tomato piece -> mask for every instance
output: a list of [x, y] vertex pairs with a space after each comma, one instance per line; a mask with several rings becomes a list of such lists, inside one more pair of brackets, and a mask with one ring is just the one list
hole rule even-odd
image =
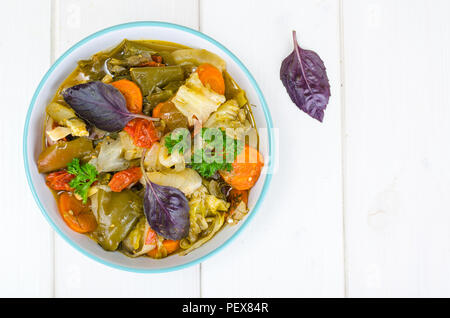
[[226, 182], [234, 188], [238, 190], [247, 190], [254, 186], [258, 179], [260, 175], [264, 162], [262, 155], [255, 149], [247, 145], [246, 145], [244, 149], [236, 158], [232, 165], [233, 168], [232, 171], [225, 171], [223, 170], [219, 171], [220, 174]]
[[145, 62], [139, 65], [139, 66], [144, 67], [160, 67], [167, 66], [163, 63], [163, 59], [161, 56], [157, 55], [151, 55], [152, 61]]
[[152, 121], [147, 120], [142, 118], [135, 118], [129, 122], [123, 129], [130, 135], [133, 140], [134, 144], [139, 147], [146, 148], [151, 148], [152, 145], [159, 140], [159, 132], [155, 127]]
[[241, 202], [244, 202], [247, 207], [248, 205], [248, 200], [249, 190], [243, 190], [231, 189], [228, 195], [228, 199], [230, 203], [229, 214], [229, 215], [233, 215], [234, 212], [238, 206]]
[[67, 170], [62, 170], [60, 171], [52, 172], [46, 176], [46, 182], [47, 186], [53, 190], [60, 191], [72, 191], [74, 190], [69, 184], [71, 180], [75, 178], [75, 175], [68, 173]]
[[117, 192], [121, 192], [122, 190], [139, 181], [139, 180], [142, 176], [142, 172], [140, 167], [134, 167], [115, 173], [114, 175], [108, 184], [112, 191]]
[[143, 63], [140, 65], [138, 66], [145, 67], [161, 67], [165, 66], [165, 64], [159, 63], [155, 61], [151, 61]]
[[74, 195], [64, 192], [59, 197], [59, 211], [65, 222], [71, 229], [79, 233], [84, 233], [91, 232], [96, 229], [97, 225], [97, 221], [88, 204], [83, 204], [81, 200], [76, 199]]
[[156, 55], [152, 55], [151, 57], [153, 61], [159, 63], [163, 63], [163, 59], [162, 56]]
[[145, 244], [147, 245], [151, 245], [156, 244], [157, 235], [156, 232], [149, 228], [146, 239], [145, 240]]

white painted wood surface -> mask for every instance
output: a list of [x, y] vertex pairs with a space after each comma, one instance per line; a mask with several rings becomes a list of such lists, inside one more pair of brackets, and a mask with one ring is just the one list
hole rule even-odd
[[[200, 297], [200, 265], [195, 266], [179, 271], [164, 274], [152, 275], [136, 274], [108, 268], [89, 259], [73, 249], [61, 237], [55, 237], [55, 297], [93, 297], [101, 295], [105, 297]], [[160, 1], [156, 0], [122, 1], [103, 0], [99, 1], [81, 1], [65, 0], [56, 2], [54, 10], [55, 18], [55, 30], [59, 30], [55, 35], [55, 56], [59, 56], [72, 45], [86, 36], [96, 31], [112, 25], [139, 20], [161, 20], [185, 25], [192, 28], [198, 28], [198, 1]], [[108, 18], [99, 18], [98, 13], [108, 11]], [[106, 9], [114, 6], [114, 10]]]
[[[272, 115], [275, 128], [279, 129], [279, 140], [278, 170], [274, 174], [269, 196], [252, 223], [242, 236], [224, 251], [202, 265], [202, 290], [204, 296], [225, 297], [230, 295], [255, 297], [286, 296], [344, 296], [341, 156], [339, 36], [339, 1], [274, 1], [264, 2], [253, 0], [243, 1], [233, 0], [224, 5], [222, 0], [202, 1], [200, 15], [201, 30], [217, 39], [239, 56], [255, 77], [265, 95]], [[279, 79], [279, 69], [282, 61], [293, 49], [291, 32], [296, 29], [301, 45], [306, 48], [314, 48], [326, 62], [333, 95], [324, 124], [312, 120], [293, 105]], [[230, 23], [230, 16], [237, 23]]]
[[450, 10], [450, 2], [445, 0], [423, 1], [400, 0], [392, 1], [353, 1], [344, 1], [343, 11], [345, 54], [345, 210], [348, 287], [349, 296], [450, 296], [450, 153], [447, 142], [450, 131], [450, 97], [449, 93], [450, 75], [450, 21], [448, 17]]
[[[240, 297], [425, 296], [450, 296], [450, 177], [450, 152], [446, 150], [446, 137], [450, 134], [449, 59], [450, 47], [450, 2], [446, 0], [289, 0], [276, 1], [236, 0], [137, 0], [133, 1], [103, 0], [4, 1], [0, 13], [0, 64], [3, 72], [0, 78], [0, 97], [3, 107], [15, 108], [0, 119], [2, 153], [0, 159], [3, 180], [0, 184], [0, 195], [2, 228], [0, 238], [5, 246], [0, 263], [0, 296], [85, 297], [216, 297]], [[176, 272], [153, 275], [133, 274], [107, 268], [81, 255], [53, 233], [34, 203], [25, 181], [21, 152], [23, 124], [29, 101], [40, 79], [52, 61], [80, 39], [104, 27], [135, 20], [156, 20], [172, 22], [198, 29], [223, 43], [246, 64], [260, 85], [268, 102], [279, 137], [278, 165], [269, 194], [259, 213], [241, 236], [223, 251], [200, 265]], [[300, 45], [319, 52], [327, 67], [333, 94], [322, 125], [310, 119], [292, 105], [279, 80], [279, 67], [282, 59], [292, 51], [291, 29], [296, 29]]]
[[[2, 3], [0, 14], [1, 33], [0, 40], [0, 64], [2, 72], [0, 79], [0, 97], [3, 113], [0, 119], [0, 143], [2, 150], [0, 157], [1, 176], [0, 201], [1, 230], [0, 239], [4, 247], [0, 261], [0, 297], [26, 296], [31, 297], [52, 295], [53, 281], [53, 232], [35, 204], [27, 184], [22, 159], [22, 136], [24, 122], [29, 103], [39, 81], [50, 65], [50, 1], [12, 1]], [[17, 23], [19, 19], [27, 23]]]

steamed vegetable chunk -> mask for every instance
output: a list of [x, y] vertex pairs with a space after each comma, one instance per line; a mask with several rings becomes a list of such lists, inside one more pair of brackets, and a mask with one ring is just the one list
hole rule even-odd
[[64, 141], [58, 143], [45, 149], [40, 155], [37, 162], [39, 172], [44, 173], [53, 171], [61, 169], [66, 167], [74, 158], [78, 158], [83, 159], [88, 158], [92, 154], [93, 150], [92, 142], [86, 138], [78, 138], [68, 142]]
[[183, 69], [179, 66], [169, 66], [165, 67], [143, 67], [133, 68], [129, 71], [134, 82], [136, 82], [140, 87], [144, 95], [146, 96], [152, 93], [158, 86], [159, 88], [163, 87], [171, 82], [184, 80], [184, 74]]
[[200, 65], [206, 63], [213, 65], [221, 71], [224, 71], [226, 67], [225, 61], [215, 54], [206, 50], [202, 49], [184, 49], [180, 50], [175, 50], [172, 54], [174, 61], [178, 64], [184, 64], [191, 63], [195, 65]]
[[98, 224], [97, 228], [92, 234], [99, 244], [106, 250], [113, 251], [117, 249], [119, 245], [126, 237], [137, 223], [139, 218], [143, 214], [142, 205], [142, 199], [131, 190], [126, 190], [119, 193], [115, 192], [107, 192], [99, 190], [92, 201], [92, 209], [97, 220]]
[[89, 134], [86, 128], [86, 124], [76, 116], [75, 112], [70, 108], [66, 106], [62, 105], [58, 103], [53, 102], [48, 105], [46, 110], [49, 116], [53, 118], [58, 124], [69, 128], [70, 133], [74, 136], [88, 136]]
[[198, 120], [202, 123], [206, 122], [212, 112], [214, 112], [221, 104], [225, 102], [225, 96], [218, 94], [211, 89], [203, 85], [199, 78], [198, 73], [194, 72], [182, 87], [180, 87], [177, 93], [172, 100], [173, 103], [182, 114], [187, 117], [190, 125], [194, 125], [194, 118]]
[[[90, 58], [78, 62], [78, 67], [61, 85], [52, 101], [47, 105], [44, 135], [44, 149], [37, 159], [39, 173], [45, 173], [46, 183], [57, 199], [60, 215], [69, 228], [79, 233], [86, 234], [106, 251], [118, 251], [130, 257], [147, 257], [158, 259], [177, 253], [184, 255], [208, 242], [225, 226], [238, 223], [249, 212], [248, 199], [252, 187], [260, 176], [264, 162], [256, 143], [250, 141], [248, 132], [256, 128], [245, 93], [226, 71], [226, 63], [220, 56], [206, 50], [189, 48], [178, 44], [158, 41], [134, 41], [125, 39], [114, 48], [97, 53]], [[249, 155], [255, 157], [257, 161], [247, 161]]]

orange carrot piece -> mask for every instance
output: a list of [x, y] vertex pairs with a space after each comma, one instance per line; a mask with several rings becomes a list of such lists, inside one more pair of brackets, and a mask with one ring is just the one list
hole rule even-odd
[[232, 165], [233, 169], [230, 171], [220, 170], [219, 172], [225, 181], [234, 188], [238, 190], [247, 190], [254, 186], [258, 179], [260, 175], [264, 162], [262, 155], [255, 149], [247, 145], [246, 145], [242, 152], [238, 155]]
[[129, 80], [123, 79], [110, 83], [121, 92], [124, 97], [126, 101], [127, 108], [130, 112], [135, 113], [142, 113], [143, 98], [142, 93], [138, 85]]
[[71, 229], [79, 233], [86, 233], [95, 230], [97, 226], [97, 222], [88, 204], [84, 204], [72, 195], [64, 191], [59, 197], [59, 211], [65, 222]]
[[161, 110], [164, 105], [164, 103], [159, 103], [159, 105], [158, 103], [154, 109], [153, 109], [152, 113], [152, 117], [156, 118], [160, 118], [161, 114]]
[[173, 241], [175, 240], [164, 240], [163, 242], [163, 246], [166, 248], [167, 252], [167, 254], [170, 254], [176, 251], [179, 247], [179, 240]]
[[[176, 251], [179, 247], [179, 240], [176, 241], [172, 240], [164, 240], [162, 243], [164, 248], [166, 249], [168, 255]], [[157, 258], [158, 254], [158, 248], [155, 248], [153, 249], [147, 253], [147, 255], [153, 258]]]
[[204, 86], [208, 86], [218, 94], [224, 95], [225, 91], [225, 86], [224, 79], [222, 75], [221, 71], [212, 65], [207, 63], [203, 63], [197, 68], [197, 72], [200, 80]]

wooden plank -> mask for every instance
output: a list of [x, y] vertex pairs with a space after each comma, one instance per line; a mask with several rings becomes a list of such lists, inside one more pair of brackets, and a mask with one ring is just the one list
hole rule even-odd
[[[279, 129], [277, 167], [268, 196], [257, 216], [239, 238], [218, 255], [202, 264], [202, 295], [208, 297], [257, 297], [344, 296], [341, 156], [341, 141], [339, 11], [338, 1], [253, 1], [228, 1], [212, 0], [200, 2], [201, 30], [225, 45], [240, 58], [253, 74], [265, 95], [272, 114], [275, 127]], [[312, 119], [296, 108], [289, 98], [279, 78], [279, 69], [282, 61], [293, 49], [291, 32], [297, 30], [299, 43], [305, 48], [314, 49], [324, 60], [328, 70], [332, 91], [332, 96], [323, 125]]]
[[346, 0], [343, 5], [345, 50], [345, 105], [346, 139], [345, 188], [348, 289], [349, 296], [417, 297], [424, 296], [450, 296], [450, 196], [450, 152], [447, 146], [447, 138], [450, 134], [450, 96], [448, 88], [450, 83], [449, 49], [450, 45], [450, 24], [448, 17], [450, 2], [445, 0], [427, 1], [423, 0], [375, 1]]
[[39, 1], [14, 1], [4, 2], [0, 11], [0, 26], [2, 33], [0, 40], [0, 59], [2, 63], [2, 75], [0, 79], [0, 99], [4, 108], [4, 115], [0, 119], [0, 143], [4, 151], [0, 158], [0, 165], [3, 169], [0, 190], [2, 228], [0, 238], [6, 247], [0, 267], [0, 297], [47, 297], [53, 294], [53, 241], [52, 230], [43, 217], [33, 199], [25, 178], [22, 155], [22, 133], [24, 121], [30, 100], [39, 82], [50, 64], [49, 54], [50, 50], [50, 0]]
[[[72, 296], [95, 297], [93, 296], [114, 297], [198, 297], [200, 293], [199, 280], [199, 265], [180, 271], [157, 275], [134, 274], [108, 268], [94, 262], [77, 252], [58, 237], [56, 241], [55, 258], [55, 282], [56, 296], [61, 297]], [[113, 1], [109, 0], [95, 1], [57, 1], [55, 13], [56, 17], [55, 36], [55, 55], [59, 56], [63, 51], [84, 37], [96, 31], [115, 24], [141, 20], [157, 20], [178, 23], [194, 28], [198, 28], [198, 4], [196, 0], [182, 1], [158, 1], [154, 0], [124, 1]]]

